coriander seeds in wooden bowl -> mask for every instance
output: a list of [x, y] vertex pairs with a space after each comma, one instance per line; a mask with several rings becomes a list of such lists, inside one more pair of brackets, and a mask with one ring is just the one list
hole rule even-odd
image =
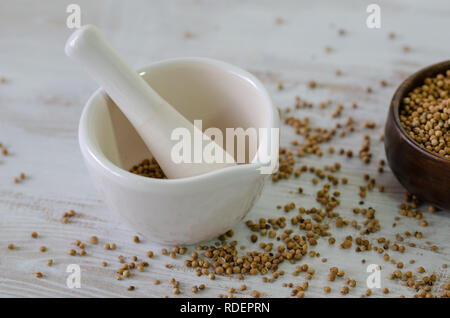
[[415, 73], [409, 77], [399, 86], [392, 99], [385, 129], [385, 147], [388, 163], [396, 177], [409, 192], [442, 208], [450, 209], [450, 60], [429, 66]]

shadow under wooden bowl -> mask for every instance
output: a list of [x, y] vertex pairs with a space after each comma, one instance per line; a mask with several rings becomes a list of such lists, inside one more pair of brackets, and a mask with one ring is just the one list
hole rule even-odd
[[450, 69], [450, 60], [432, 65], [418, 71], [407, 78], [397, 89], [392, 99], [385, 128], [385, 149], [388, 163], [394, 174], [402, 185], [410, 192], [422, 199], [430, 202], [441, 208], [450, 209], [450, 160], [443, 157], [422, 147], [415, 141], [409, 137], [401, 124], [399, 113], [403, 98], [416, 87], [421, 86], [427, 77], [433, 77], [440, 73], [445, 74], [446, 71]]

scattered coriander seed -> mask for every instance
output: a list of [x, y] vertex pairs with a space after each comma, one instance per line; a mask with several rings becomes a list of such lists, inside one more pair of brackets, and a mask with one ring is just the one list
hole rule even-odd
[[93, 244], [98, 244], [99, 240], [97, 236], [92, 236], [90, 239], [90, 243]]
[[316, 88], [317, 86], [317, 82], [315, 81], [310, 81], [308, 84], [309, 87], [312, 88]]
[[278, 24], [282, 24], [283, 22], [283, 18], [279, 17], [278, 16], [275, 20], [275, 23]]
[[349, 292], [350, 291], [348, 286], [343, 286], [341, 290], [341, 294], [344, 295], [348, 294]]
[[36, 272], [35, 275], [36, 278], [42, 278], [43, 276], [44, 275], [40, 272]]
[[259, 298], [261, 295], [259, 291], [253, 290], [252, 293], [251, 292], [253, 298]]
[[38, 233], [36, 232], [32, 232], [31, 235], [31, 237], [36, 239], [37, 237], [38, 239]]

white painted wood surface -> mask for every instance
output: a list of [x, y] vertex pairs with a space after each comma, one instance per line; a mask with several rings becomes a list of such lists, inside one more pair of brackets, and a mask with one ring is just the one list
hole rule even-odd
[[[288, 297], [291, 290], [282, 287], [283, 282], [301, 283], [305, 278], [291, 276], [295, 266], [285, 263], [281, 268], [289, 274], [272, 284], [264, 284], [259, 276], [248, 277], [242, 282], [235, 278], [219, 277], [213, 282], [184, 268], [180, 257], [174, 260], [160, 254], [161, 247], [143, 238], [139, 245], [132, 242], [134, 232], [108, 211], [92, 184], [82, 161], [77, 142], [77, 125], [83, 105], [97, 85], [63, 54], [64, 43], [71, 31], [65, 27], [66, 6], [74, 1], [8, 1], [0, 1], [0, 75], [7, 80], [0, 87], [0, 140], [9, 151], [9, 156], [0, 156], [0, 297], [45, 297], [172, 296], [169, 278], [180, 280], [181, 296], [214, 297], [246, 283], [249, 291], [235, 295], [248, 297], [253, 289], [263, 292], [263, 296]], [[377, 124], [372, 141], [373, 162], [368, 167], [355, 158], [349, 159], [327, 154], [319, 160], [315, 157], [302, 158], [298, 163], [322, 166], [339, 161], [343, 166], [340, 175], [349, 177], [349, 184], [341, 189], [342, 201], [338, 211], [346, 218], [362, 220], [352, 215], [363, 173], [376, 174], [376, 161], [385, 157], [383, 145], [377, 138], [382, 132], [390, 99], [397, 85], [409, 74], [426, 65], [450, 58], [448, 34], [450, 7], [448, 1], [381, 1], [382, 29], [370, 30], [365, 26], [367, 2], [356, 1], [85, 1], [76, 1], [82, 8], [82, 23], [97, 24], [114, 46], [136, 67], [161, 59], [180, 56], [205, 56], [227, 61], [251, 71], [267, 85], [276, 104], [282, 108], [293, 105], [296, 94], [314, 103], [330, 98], [334, 104], [327, 110], [313, 109], [295, 111], [298, 116], [309, 116], [313, 125], [336, 125], [330, 114], [337, 103], [345, 105], [341, 121], [350, 115], [359, 123], [356, 134], [336, 139], [335, 148], [344, 147], [357, 152], [362, 142], [362, 121], [374, 120]], [[443, 283], [449, 279], [449, 272], [440, 267], [450, 261], [450, 214], [444, 210], [434, 214], [424, 213], [430, 227], [421, 228], [416, 220], [401, 218], [396, 228], [392, 228], [404, 191], [386, 167], [386, 172], [377, 177], [377, 183], [385, 185], [385, 193], [371, 192], [365, 202], [374, 207], [383, 229], [373, 237], [385, 236], [394, 241], [395, 234], [418, 230], [424, 233], [423, 240], [409, 239], [418, 247], [408, 248], [404, 254], [392, 252], [396, 261], [403, 261], [408, 269], [414, 270], [420, 265], [439, 274], [440, 280], [433, 292], [438, 295]], [[383, 265], [382, 285], [390, 289], [390, 296], [412, 296], [412, 290], [386, 278], [395, 268], [375, 252], [358, 254], [353, 251], [329, 247], [325, 239], [315, 248], [329, 261], [323, 264], [319, 258], [304, 261], [317, 270], [305, 297], [324, 297], [323, 286], [330, 285], [333, 290], [331, 296], [340, 297], [341, 282], [327, 283], [328, 267], [336, 265], [357, 281], [357, 286], [347, 297], [358, 296], [365, 291], [366, 265], [372, 263]], [[261, 198], [247, 217], [253, 220], [263, 217], [277, 217], [284, 214], [274, 207], [293, 201], [306, 207], [315, 206], [314, 194], [318, 189], [311, 184], [311, 174], [300, 178], [267, 185]], [[118, 255], [144, 257], [147, 250], [154, 250], [157, 255], [151, 260], [148, 270], [123, 281], [114, 280]], [[82, 286], [79, 290], [66, 287], [66, 266], [72, 263], [80, 264], [82, 271]], [[71, 257], [67, 253], [77, 239], [87, 243], [91, 235], [98, 235], [101, 244], [87, 247], [87, 257]], [[250, 233], [243, 222], [234, 228], [238, 240], [250, 247]], [[357, 230], [332, 228], [338, 241], [348, 235], [357, 235]], [[79, 212], [69, 224], [61, 224], [62, 213], [70, 209]], [[292, 139], [292, 128], [282, 126], [282, 144], [287, 146]], [[207, 289], [195, 295], [190, 292], [191, 285], [206, 283]], [[116, 242], [118, 249], [106, 252], [101, 246], [106, 242]], [[23, 171], [27, 179], [17, 185], [12, 180]], [[308, 89], [307, 84], [311, 79], [318, 82], [317, 90]], [[426, 241], [438, 246], [438, 252], [432, 252]], [[18, 246], [13, 252], [6, 248], [10, 242]], [[398, 35], [393, 41], [387, 37], [391, 30]], [[348, 31], [344, 37], [337, 34], [340, 27]], [[34, 277], [37, 270], [45, 274], [41, 280]], [[54, 259], [53, 267], [46, 267], [46, 259]], [[388, 81], [388, 87], [382, 88], [379, 83], [382, 79]], [[34, 230], [40, 234], [37, 240], [29, 236]], [[295, 193], [299, 186], [304, 188], [304, 196]], [[45, 254], [38, 251], [43, 244], [49, 249]], [[283, 82], [284, 90], [278, 91], [275, 84]], [[402, 45], [410, 46], [411, 52], [402, 52]], [[128, 285], [136, 285], [136, 291], [127, 292]], [[343, 70], [342, 77], [335, 76], [335, 69]], [[374, 290], [374, 297], [384, 296], [380, 290]], [[349, 106], [356, 101], [359, 106], [355, 111]], [[100, 267], [103, 260], [111, 264], [107, 268]], [[164, 268], [167, 263], [175, 264], [173, 269]], [[372, 95], [365, 92], [368, 86], [373, 88]], [[186, 30], [193, 35], [189, 38], [183, 37]], [[330, 46], [333, 52], [325, 53], [325, 46]], [[161, 280], [161, 285], [152, 285], [155, 279]], [[284, 23], [274, 23], [279, 16]], [[409, 266], [410, 258], [417, 263]]]

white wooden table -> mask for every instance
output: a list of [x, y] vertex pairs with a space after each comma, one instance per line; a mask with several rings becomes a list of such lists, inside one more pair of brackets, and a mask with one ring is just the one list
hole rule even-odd
[[[380, 1], [382, 22], [381, 29], [367, 29], [366, 24], [366, 3], [359, 1], [177, 1], [78, 1], [82, 12], [82, 24], [91, 23], [99, 26], [111, 42], [136, 68], [160, 59], [181, 56], [205, 56], [227, 61], [251, 71], [263, 81], [279, 107], [293, 106], [296, 95], [316, 103], [330, 98], [333, 104], [326, 111], [315, 107], [294, 112], [299, 117], [309, 116], [313, 125], [336, 125], [330, 114], [338, 102], [345, 105], [341, 121], [351, 115], [358, 123], [357, 132], [347, 137], [336, 139], [335, 148], [343, 147], [357, 152], [362, 142], [362, 121], [374, 120], [378, 126], [371, 132], [374, 160], [367, 167], [358, 158], [348, 159], [326, 153], [323, 158], [304, 157], [298, 163], [322, 166], [339, 161], [344, 166], [340, 175], [349, 177], [349, 184], [342, 190], [342, 201], [338, 211], [348, 219], [358, 219], [350, 212], [358, 200], [358, 189], [364, 173], [369, 173], [385, 186], [385, 193], [371, 192], [365, 202], [376, 209], [383, 229], [373, 237], [385, 236], [395, 241], [395, 234], [418, 230], [424, 233], [423, 240], [411, 239], [418, 247], [408, 248], [404, 254], [393, 252], [397, 261], [403, 261], [408, 269], [414, 270], [422, 264], [429, 274], [435, 270], [440, 280], [433, 292], [438, 295], [443, 282], [448, 281], [449, 272], [440, 267], [450, 261], [450, 214], [445, 211], [424, 215], [430, 226], [422, 229], [417, 220], [401, 218], [396, 228], [392, 228], [404, 191], [389, 170], [378, 176], [375, 162], [384, 157], [384, 146], [377, 138], [382, 132], [390, 99], [397, 85], [409, 74], [426, 65], [450, 58], [448, 34], [450, 6], [447, 0], [429, 2], [405, 0], [399, 1]], [[0, 295], [6, 297], [149, 296], [153, 297], [172, 296], [169, 278], [180, 280], [181, 296], [215, 297], [245, 283], [249, 290], [235, 296], [249, 296], [253, 289], [263, 292], [263, 296], [289, 297], [290, 289], [282, 287], [282, 282], [300, 283], [305, 279], [289, 275], [296, 267], [286, 263], [281, 266], [288, 274], [273, 284], [262, 283], [261, 276], [246, 277], [243, 282], [225, 276], [212, 281], [184, 268], [181, 257], [174, 260], [160, 254], [161, 247], [143, 238], [140, 244], [132, 243], [132, 236], [136, 234], [107, 209], [92, 184], [81, 158], [77, 138], [78, 121], [85, 102], [97, 85], [63, 54], [63, 45], [71, 31], [65, 25], [67, 5], [73, 1], [11, 1], [0, 1], [0, 75], [7, 80], [0, 87], [0, 140], [9, 151], [9, 156], [0, 156]], [[375, 252], [359, 254], [354, 251], [328, 247], [325, 239], [315, 249], [329, 260], [323, 264], [319, 258], [304, 260], [317, 271], [305, 296], [324, 297], [323, 286], [330, 285], [333, 290], [329, 295], [338, 297], [343, 283], [327, 283], [326, 278], [330, 266], [337, 265], [358, 282], [347, 297], [357, 297], [366, 290], [366, 265], [372, 263], [383, 265], [381, 286], [390, 288], [389, 296], [413, 296], [412, 290], [386, 278], [395, 268]], [[275, 206], [293, 201], [306, 207], [314, 207], [317, 188], [311, 184], [312, 175], [273, 184], [269, 181], [261, 198], [247, 217], [252, 220], [283, 215]], [[147, 270], [123, 281], [114, 280], [118, 255], [144, 257], [147, 249], [157, 253]], [[101, 244], [87, 247], [88, 256], [72, 257], [67, 254], [76, 239], [88, 242], [91, 235], [97, 235], [101, 242], [115, 242], [118, 247], [115, 251], [105, 251]], [[79, 264], [82, 270], [81, 289], [69, 289], [66, 285], [66, 266], [73, 263]], [[243, 222], [234, 228], [235, 238], [249, 246], [250, 233]], [[331, 230], [338, 240], [358, 233], [350, 228]], [[62, 213], [72, 208], [79, 213], [67, 224], [61, 224]], [[287, 146], [292, 139], [291, 127], [282, 126], [282, 144]], [[190, 290], [192, 285], [206, 283], [207, 289], [195, 295]], [[17, 185], [12, 180], [23, 171], [28, 177]], [[311, 90], [307, 84], [311, 80], [318, 81], [318, 88]], [[295, 192], [300, 185], [305, 192], [301, 197]], [[54, 259], [53, 267], [46, 267], [46, 259]], [[398, 35], [394, 40], [387, 38], [391, 30]], [[347, 31], [345, 36], [339, 36], [338, 31], [341, 27]], [[44, 254], [38, 250], [43, 244], [49, 249]], [[34, 231], [39, 233], [39, 239], [32, 239], [30, 235]], [[37, 271], [44, 273], [43, 279], [34, 278]], [[433, 253], [428, 241], [440, 248]], [[18, 247], [11, 251], [6, 247], [12, 242]], [[374, 290], [374, 297], [384, 296], [380, 290]], [[410, 52], [403, 52], [402, 45], [410, 45]], [[380, 80], [388, 81], [388, 87], [380, 87]], [[127, 291], [128, 285], [136, 285], [136, 291]], [[335, 76], [335, 69], [342, 69], [342, 76]], [[278, 91], [276, 87], [281, 81], [285, 89]], [[350, 106], [353, 101], [359, 104], [355, 111]], [[107, 267], [101, 267], [102, 260], [111, 264]], [[175, 264], [171, 270], [165, 267], [166, 263]], [[152, 285], [155, 279], [162, 280], [160, 285]], [[325, 46], [330, 46], [333, 51], [326, 53]], [[370, 85], [374, 93], [365, 93]], [[278, 17], [282, 18], [282, 24], [275, 23]], [[187, 30], [193, 36], [184, 38]]]

